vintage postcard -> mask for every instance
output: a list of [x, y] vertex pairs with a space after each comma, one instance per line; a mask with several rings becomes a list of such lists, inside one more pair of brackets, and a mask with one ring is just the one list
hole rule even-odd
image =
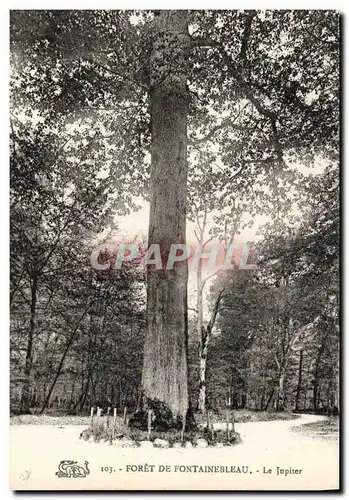
[[11, 10], [10, 15], [10, 252], [10, 486], [12, 490], [133, 490], [302, 491], [339, 489], [340, 347], [339, 303], [340, 12], [330, 10], [51, 10]]

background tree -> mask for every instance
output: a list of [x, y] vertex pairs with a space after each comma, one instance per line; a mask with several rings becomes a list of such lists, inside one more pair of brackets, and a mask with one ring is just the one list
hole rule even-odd
[[338, 243], [339, 219], [338, 194], [338, 171], [331, 161], [320, 176], [310, 176], [304, 186], [304, 194], [309, 198], [305, 204], [303, 197], [304, 218], [295, 225], [289, 224], [281, 234], [279, 221], [275, 222], [276, 232], [269, 227], [265, 237], [259, 244], [259, 266], [257, 270], [246, 275], [237, 272], [229, 277], [217, 279], [225, 282], [214, 284], [220, 288], [224, 285], [225, 293], [219, 313], [213, 348], [215, 354], [208, 361], [208, 394], [213, 405], [223, 400], [228, 391], [232, 392], [232, 400], [235, 407], [247, 406], [251, 408], [264, 410], [274, 408], [278, 411], [288, 407], [303, 410], [338, 412], [339, 327], [338, 320]]
[[[97, 233], [111, 224], [111, 217], [117, 206], [120, 211], [124, 204], [114, 200], [115, 190], [107, 178], [100, 175], [101, 164], [105, 159], [105, 151], [99, 147], [90, 152], [91, 142], [98, 142], [94, 136], [91, 140], [85, 130], [69, 134], [64, 133], [64, 122], [56, 122], [56, 131], [52, 132], [44, 122], [21, 124], [14, 121], [12, 125], [11, 146], [11, 310], [14, 320], [12, 327], [15, 337], [18, 332], [21, 352], [23, 339], [26, 337], [25, 358], [21, 396], [21, 412], [29, 412], [33, 391], [33, 362], [37, 355], [36, 343], [55, 338], [56, 347], [64, 349], [56, 376], [60, 375], [67, 354], [96, 298], [93, 293], [87, 293], [84, 274], [90, 275], [89, 255], [92, 249], [91, 244]], [[49, 402], [51, 395], [49, 390], [43, 409]], [[57, 329], [63, 329], [57, 338]], [[51, 393], [56, 381], [56, 377], [51, 388]]]

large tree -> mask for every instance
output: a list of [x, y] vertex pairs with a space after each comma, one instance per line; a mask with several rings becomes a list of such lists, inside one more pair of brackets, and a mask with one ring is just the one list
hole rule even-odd
[[158, 400], [169, 408], [174, 417], [180, 417], [185, 420], [188, 408], [187, 339], [187, 260], [176, 263], [173, 269], [166, 269], [166, 265], [172, 243], [184, 244], [186, 240], [186, 211], [187, 189], [187, 149], [188, 93], [187, 85], [188, 73], [188, 54], [190, 43], [188, 28], [188, 13], [184, 11], [164, 11], [155, 14], [153, 44], [150, 59], [150, 97], [152, 136], [151, 145], [150, 210], [148, 245], [159, 244], [163, 258], [162, 269], [154, 269], [154, 265], [148, 267], [147, 293], [147, 312], [148, 330], [146, 335], [143, 366], [142, 386], [148, 405], [154, 400]]

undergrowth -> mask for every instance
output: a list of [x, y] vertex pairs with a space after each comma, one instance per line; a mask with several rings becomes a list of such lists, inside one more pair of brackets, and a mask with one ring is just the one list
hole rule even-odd
[[228, 437], [226, 430], [209, 430], [205, 427], [194, 431], [184, 432], [183, 437], [181, 431], [175, 430], [171, 430], [164, 432], [152, 431], [148, 437], [148, 432], [136, 429], [131, 429], [124, 424], [120, 424], [113, 430], [112, 426], [108, 427], [102, 423], [92, 425], [83, 431], [80, 436], [84, 440], [91, 439], [96, 442], [107, 442], [111, 443], [116, 440], [130, 440], [134, 442], [138, 445], [142, 441], [149, 441], [153, 442], [157, 439], [166, 440], [171, 447], [176, 443], [181, 443], [190, 442], [195, 445], [198, 439], [205, 439], [209, 445], [213, 446], [217, 443], [221, 443], [225, 445], [235, 445], [240, 443], [241, 439], [239, 434], [231, 430]]

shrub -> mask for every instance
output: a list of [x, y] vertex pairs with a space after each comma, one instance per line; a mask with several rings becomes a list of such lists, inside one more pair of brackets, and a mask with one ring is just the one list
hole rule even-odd
[[[125, 438], [132, 440], [137, 444], [142, 441], [148, 440], [148, 432], [138, 429], [133, 429], [129, 428], [125, 425], [118, 425], [113, 433], [112, 427], [107, 427], [102, 422], [89, 427], [81, 433], [80, 438], [88, 440], [92, 437], [95, 442], [105, 441], [112, 443], [114, 434], [114, 440]], [[241, 442], [240, 436], [237, 432], [230, 431], [229, 440], [225, 430], [214, 430], [213, 433], [205, 427], [196, 430], [184, 432], [183, 438], [183, 442], [191, 441], [194, 445], [198, 439], [202, 438], [206, 440], [210, 446], [214, 446], [218, 442], [228, 445], [235, 445]], [[174, 428], [166, 432], [152, 431], [150, 435], [150, 441], [153, 442], [157, 439], [167, 440], [172, 447], [174, 443], [182, 443], [182, 433]]]

